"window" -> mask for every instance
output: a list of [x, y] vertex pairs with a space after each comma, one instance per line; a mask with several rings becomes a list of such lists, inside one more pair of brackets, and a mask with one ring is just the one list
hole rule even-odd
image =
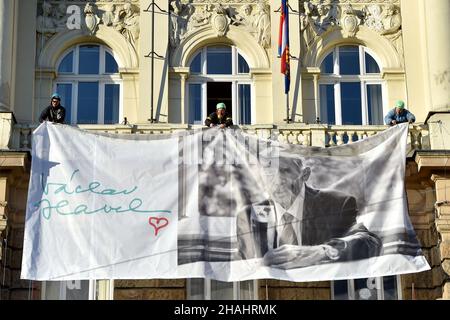
[[187, 286], [187, 292], [188, 290], [187, 298], [191, 300], [254, 300], [258, 299], [257, 292], [257, 280], [252, 280], [237, 282], [224, 282], [215, 280], [199, 278], [188, 279]]
[[83, 44], [70, 49], [60, 60], [58, 67], [58, 76], [56, 80], [55, 89], [61, 96], [61, 103], [66, 109], [66, 123], [71, 124], [113, 124], [118, 123], [121, 118], [121, 83], [118, 65], [111, 51], [107, 47], [95, 44]]
[[374, 125], [383, 124], [383, 84], [380, 72], [380, 68], [376, 60], [368, 51], [368, 49], [362, 46], [338, 46], [323, 59], [320, 69], [321, 73], [319, 84], [319, 118], [322, 123], [342, 125], [365, 125], [369, 124]]
[[250, 124], [254, 122], [254, 117], [252, 103], [252, 84], [250, 74], [250, 68], [247, 62], [236, 47], [230, 46], [209, 46], [202, 49], [193, 56], [189, 65], [190, 71], [190, 76], [186, 86], [188, 109], [188, 122], [192, 124], [202, 124], [207, 115], [215, 111], [215, 107], [218, 102], [224, 102], [227, 107], [227, 113], [232, 115], [234, 124]]
[[96, 299], [96, 280], [74, 280], [72, 281], [47, 281], [42, 283], [42, 291], [41, 296], [42, 300], [92, 300]]
[[384, 277], [368, 278], [346, 280], [332, 281], [332, 299], [335, 300], [401, 300], [402, 298], [400, 282], [400, 276], [388, 276]]

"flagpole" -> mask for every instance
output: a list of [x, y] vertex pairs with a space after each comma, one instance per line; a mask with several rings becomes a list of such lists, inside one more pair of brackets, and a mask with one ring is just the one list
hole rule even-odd
[[286, 122], [288, 125], [290, 120], [289, 117], [289, 92], [287, 92], [286, 95]]

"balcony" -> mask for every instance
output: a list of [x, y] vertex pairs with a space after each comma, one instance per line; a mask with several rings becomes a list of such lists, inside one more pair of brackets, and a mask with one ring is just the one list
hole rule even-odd
[[[349, 125], [345, 126], [314, 124], [271, 124], [267, 125], [252, 125], [234, 126], [249, 134], [258, 136], [262, 138], [272, 138], [284, 143], [312, 146], [331, 147], [355, 142], [377, 134], [377, 133], [385, 130], [389, 127], [383, 125], [351, 126]], [[167, 134], [189, 130], [204, 130], [205, 126], [197, 125], [169, 124], [159, 124], [113, 125], [77, 125], [81, 129], [93, 132], [115, 134]], [[31, 149], [31, 135], [33, 130], [37, 128], [38, 124], [14, 124], [12, 127], [12, 134], [10, 142], [10, 149], [23, 151], [27, 151]], [[415, 150], [429, 150], [430, 148], [428, 125], [420, 124], [412, 124], [409, 126], [408, 149], [408, 156], [412, 155]]]

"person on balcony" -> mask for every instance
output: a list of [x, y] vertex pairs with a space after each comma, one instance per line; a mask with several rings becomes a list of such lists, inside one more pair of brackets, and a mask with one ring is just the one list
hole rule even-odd
[[51, 99], [51, 104], [44, 109], [41, 114], [39, 118], [39, 122], [48, 121], [56, 123], [64, 123], [66, 110], [65, 109], [60, 103], [61, 98], [59, 94], [57, 93], [53, 93]]
[[226, 111], [226, 107], [225, 103], [221, 102], [216, 105], [216, 112], [212, 113], [207, 117], [205, 121], [205, 125], [212, 128], [213, 127], [218, 126], [221, 128], [229, 127], [229, 126], [233, 125], [232, 117], [228, 116], [228, 115]]
[[396, 106], [387, 113], [384, 119], [386, 125], [390, 125], [392, 126], [401, 123], [407, 122], [411, 123], [415, 122], [415, 116], [409, 111], [405, 109], [405, 105], [403, 101], [399, 99], [396, 103]]

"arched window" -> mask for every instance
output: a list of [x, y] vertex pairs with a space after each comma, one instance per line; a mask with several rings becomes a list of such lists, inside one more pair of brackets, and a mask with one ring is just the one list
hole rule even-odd
[[188, 107], [188, 122], [192, 124], [202, 124], [207, 115], [215, 111], [215, 107], [218, 102], [224, 102], [227, 107], [227, 112], [230, 113], [235, 124], [250, 124], [254, 121], [254, 117], [252, 105], [252, 85], [249, 65], [236, 47], [232, 46], [209, 46], [202, 49], [194, 55], [189, 64], [190, 68], [190, 75], [187, 85]]
[[380, 68], [375, 58], [368, 52], [367, 48], [360, 46], [350, 46], [347, 45], [335, 47], [324, 59], [321, 64], [321, 74], [319, 84], [319, 91], [320, 109], [319, 118], [322, 123], [344, 125], [350, 125], [383, 124], [383, 84], [380, 72]]
[[111, 51], [107, 47], [96, 44], [82, 44], [72, 48], [62, 56], [58, 65], [57, 70], [58, 75], [56, 79], [55, 90], [61, 95], [62, 99], [61, 103], [66, 109], [66, 123], [73, 124], [111, 124], [118, 123], [121, 118], [121, 82], [117, 63]]

